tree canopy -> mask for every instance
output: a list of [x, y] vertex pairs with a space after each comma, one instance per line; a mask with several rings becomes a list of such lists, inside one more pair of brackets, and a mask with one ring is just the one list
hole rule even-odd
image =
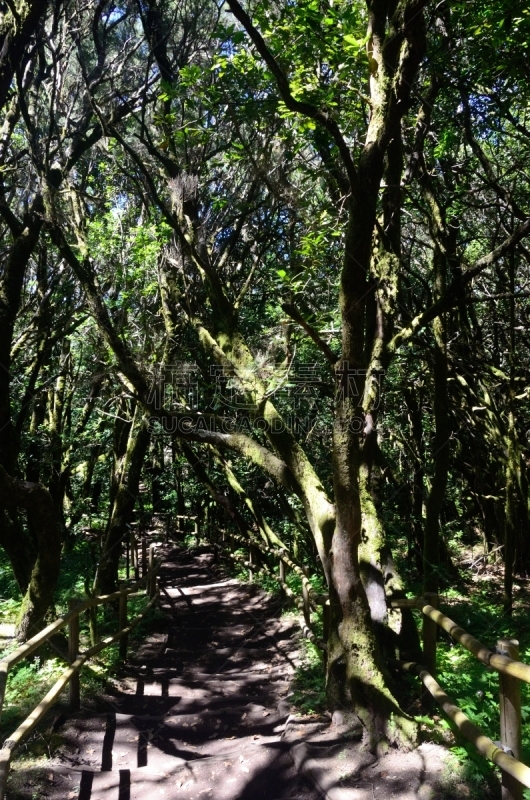
[[[287, 549], [322, 576], [329, 598], [325, 623], [327, 688], [330, 707], [352, 707], [362, 721], [371, 747], [415, 744], [417, 728], [395, 698], [385, 661], [390, 654], [414, 654], [417, 643], [389, 627], [387, 599], [405, 592], [411, 579], [431, 592], [459, 578], [453, 541], [477, 544], [503, 560], [505, 611], [511, 613], [515, 576], [526, 576], [530, 565], [529, 508], [528, 280], [530, 259], [528, 49], [530, 13], [512, 0], [479, 4], [417, 0], [299, 0], [287, 3], [198, 0], [89, 1], [0, 3], [0, 515], [0, 543], [24, 600], [17, 628], [21, 640], [43, 625], [53, 599], [65, 549], [85, 548], [91, 559], [86, 591], [115, 589], [121, 543], [135, 514], [192, 512]], [[407, 552], [401, 575], [392, 555]]]

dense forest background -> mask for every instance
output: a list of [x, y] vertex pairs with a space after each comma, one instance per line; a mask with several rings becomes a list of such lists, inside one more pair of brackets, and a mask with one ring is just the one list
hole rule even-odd
[[400, 714], [384, 669], [388, 596], [422, 588], [434, 592], [461, 580], [463, 563], [494, 562], [504, 570], [504, 613], [511, 614], [515, 585], [525, 585], [530, 565], [528, 327], [530, 304], [529, 66], [530, 12], [513, 0], [480, 3], [409, 0], [303, 0], [288, 3], [197, 0], [0, 2], [0, 530], [2, 595], [24, 598], [17, 623], [21, 640], [45, 625], [66, 553], [77, 552], [87, 593], [116, 587], [121, 543], [132, 525], [146, 526], [153, 512], [198, 516], [203, 536], [225, 526], [290, 551], [299, 562], [320, 574], [329, 594], [327, 673], [330, 704], [353, 704], [374, 740], [412, 741], [415, 733], [406, 716], [391, 730], [387, 720]]

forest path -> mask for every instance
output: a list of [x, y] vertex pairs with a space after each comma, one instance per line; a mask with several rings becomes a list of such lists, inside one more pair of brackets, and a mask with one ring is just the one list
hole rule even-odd
[[454, 800], [466, 796], [468, 789], [458, 778], [444, 778], [446, 752], [438, 745], [426, 743], [412, 753], [391, 752], [379, 760], [359, 746], [360, 731], [336, 718], [291, 717], [287, 697], [296, 667], [300, 664], [298, 622], [281, 616], [281, 603], [254, 586], [241, 583], [224, 575], [210, 551], [188, 551], [166, 546], [159, 550], [163, 560], [160, 572], [160, 605], [166, 617], [156, 620], [147, 639], [129, 658], [105, 699], [104, 711], [60, 715], [53, 727], [63, 741], [45, 771], [19, 767], [6, 800], [162, 800], [350, 800]]
[[320, 795], [299, 777], [290, 754], [290, 745], [281, 739], [290, 708], [280, 702], [287, 693], [299, 656], [296, 647], [297, 622], [281, 618], [279, 603], [257, 588], [228, 578], [215, 566], [212, 552], [189, 552], [167, 547], [160, 550], [164, 559], [160, 573], [160, 605], [167, 616], [136, 653], [132, 652], [107, 700], [107, 714], [79, 714], [69, 717], [59, 730], [64, 742], [47, 771], [47, 785], [39, 787], [39, 796], [57, 800], [148, 800], [165, 797], [183, 800], [296, 800], [316, 800]]

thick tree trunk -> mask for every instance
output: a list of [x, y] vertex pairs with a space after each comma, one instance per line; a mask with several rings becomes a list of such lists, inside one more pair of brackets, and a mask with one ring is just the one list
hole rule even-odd
[[358, 564], [358, 552], [361, 535], [361, 507], [358, 481], [359, 467], [358, 434], [352, 435], [351, 427], [355, 418], [356, 404], [344, 400], [337, 410], [334, 432], [334, 485], [336, 504], [336, 523], [330, 556], [332, 586], [330, 591], [331, 613], [328, 647], [328, 698], [332, 707], [346, 703], [356, 712], [364, 725], [366, 745], [373, 751], [382, 753], [390, 743], [405, 747], [416, 743], [417, 731], [415, 723], [402, 712], [387, 686], [387, 678]]
[[434, 473], [427, 503], [423, 554], [424, 590], [429, 593], [438, 591], [440, 580], [440, 515], [446, 489], [449, 464], [450, 446], [450, 434], [448, 408], [447, 377], [447, 360], [445, 338], [445, 329], [443, 320], [441, 316], [433, 322], [435, 338], [434, 367], [434, 404], [435, 426], [434, 449]]
[[18, 507], [26, 510], [29, 524], [36, 533], [37, 539], [37, 556], [33, 566], [17, 623], [16, 635], [20, 642], [37, 633], [44, 625], [45, 617], [52, 600], [59, 574], [62, 542], [51, 495], [42, 485], [13, 479], [0, 465], [0, 503], [11, 512]]
[[16, 508], [5, 508], [0, 511], [0, 545], [5, 551], [9, 559], [16, 581], [23, 596], [26, 592], [31, 578], [32, 569], [37, 557], [37, 550], [35, 544], [30, 538], [21, 523]]

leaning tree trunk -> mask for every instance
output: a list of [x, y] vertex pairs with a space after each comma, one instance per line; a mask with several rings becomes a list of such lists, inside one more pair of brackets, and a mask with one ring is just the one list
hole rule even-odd
[[21, 507], [26, 510], [29, 522], [36, 534], [37, 542], [37, 556], [32, 568], [28, 586], [23, 600], [16, 627], [16, 636], [19, 641], [23, 641], [37, 633], [43, 626], [45, 617], [53, 597], [59, 575], [62, 541], [51, 496], [47, 489], [40, 484], [22, 481], [12, 478], [0, 465], [0, 503], [11, 512]]
[[99, 591], [103, 593], [112, 593], [117, 587], [117, 579], [122, 540], [126, 533], [138, 495], [141, 472], [150, 440], [150, 432], [148, 422], [149, 418], [146, 414], [138, 421], [141, 409], [138, 405], [129, 434], [126, 452], [121, 467], [119, 480], [116, 484], [116, 488], [112, 508], [104, 542], [96, 583]]
[[23, 596], [26, 592], [31, 579], [32, 569], [37, 557], [37, 551], [32, 540], [24, 530], [17, 512], [17, 508], [5, 508], [0, 511], [0, 545], [4, 550], [10, 562], [17, 584]]

